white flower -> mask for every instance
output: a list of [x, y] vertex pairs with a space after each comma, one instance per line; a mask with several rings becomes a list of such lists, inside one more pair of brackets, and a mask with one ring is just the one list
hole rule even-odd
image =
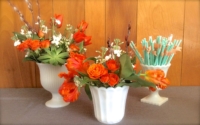
[[61, 21], [59, 20], [55, 20], [55, 21], [59, 26], [61, 23]]
[[118, 55], [116, 56], [119, 57], [120, 57], [121, 53], [122, 50], [114, 50], [114, 54]]
[[47, 26], [43, 25], [40, 27], [42, 28], [42, 32], [47, 34], [48, 30]]
[[30, 38], [32, 33], [33, 32], [29, 31], [26, 33], [26, 37]]
[[29, 52], [28, 50], [25, 56], [26, 57], [28, 57], [29, 53]]
[[14, 46], [17, 46], [21, 44], [22, 43], [18, 40], [14, 42]]
[[20, 33], [23, 35], [24, 35], [24, 30], [22, 28]]
[[107, 55], [109, 56], [105, 56], [105, 60], [109, 60], [111, 58], [111, 54]]
[[57, 36], [53, 35], [53, 39], [52, 43], [56, 45], [58, 45], [60, 40], [62, 37], [62, 35], [60, 34]]
[[74, 76], [74, 82], [77, 87], [82, 87], [81, 82], [80, 84], [79, 77], [78, 76]]

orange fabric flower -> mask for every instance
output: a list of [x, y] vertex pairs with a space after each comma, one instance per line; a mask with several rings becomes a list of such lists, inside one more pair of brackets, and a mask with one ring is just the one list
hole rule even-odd
[[78, 24], [77, 28], [81, 31], [83, 32], [87, 29], [88, 25], [88, 23], [83, 20], [80, 24]]
[[108, 83], [109, 81], [109, 74], [107, 74], [102, 76], [101, 75], [100, 81], [103, 83]]
[[55, 14], [55, 19], [56, 19], [55, 23], [58, 29], [59, 28], [62, 26], [63, 19], [63, 16], [59, 14]]
[[84, 65], [83, 66], [83, 61], [87, 58], [82, 54], [80, 54], [72, 52], [70, 54], [70, 58], [67, 59], [67, 63], [66, 66], [68, 70], [75, 70], [73, 71], [78, 70], [82, 70]]
[[79, 47], [77, 45], [73, 44], [72, 43], [69, 47], [71, 51], [79, 51]]
[[91, 79], [98, 79], [102, 76], [107, 74], [108, 72], [106, 68], [101, 64], [94, 64], [90, 65], [90, 66], [87, 71], [88, 74]]
[[40, 46], [43, 50], [43, 48], [48, 48], [50, 45], [50, 41], [49, 40], [45, 40], [41, 42], [40, 41]]
[[70, 82], [64, 81], [64, 82], [59, 89], [59, 93], [63, 96], [64, 101], [69, 102], [73, 102], [77, 100], [80, 94], [79, 90], [78, 92], [78, 87], [76, 86], [74, 82]]
[[91, 36], [86, 36], [84, 40], [84, 46], [90, 45], [92, 43], [91, 40]]
[[78, 74], [77, 73], [72, 71], [68, 71], [68, 73], [62, 72], [59, 74], [57, 75], [61, 78], [63, 78], [63, 76], [68, 83], [70, 81], [73, 80], [74, 76]]
[[111, 86], [115, 86], [119, 81], [119, 76], [118, 75], [113, 73], [109, 73], [109, 80], [108, 84]]
[[42, 30], [39, 30], [38, 35], [40, 38], [44, 37], [44, 34]]
[[29, 48], [28, 45], [28, 44], [30, 40], [28, 38], [27, 40], [23, 42], [19, 45], [17, 47], [18, 50], [23, 51]]
[[112, 72], [114, 72], [119, 69], [120, 65], [116, 60], [112, 59], [111, 59], [107, 61], [106, 60], [106, 65], [109, 71], [110, 70]]
[[74, 32], [73, 38], [76, 43], [84, 42], [84, 44], [85, 46], [91, 44], [90, 40], [91, 42], [91, 36], [86, 36], [83, 32], [79, 31], [78, 30], [75, 34]]
[[[156, 84], [157, 86], [158, 87], [162, 89], [165, 89], [167, 86], [168, 85], [170, 84], [170, 81], [166, 78], [165, 77], [164, 71], [160, 70], [162, 69], [159, 69], [155, 70], [149, 70], [144, 73], [146, 74], [145, 79], [151, 82]], [[156, 91], [154, 89], [150, 88], [151, 90]]]
[[32, 50], [37, 50], [40, 46], [40, 41], [38, 40], [30, 40], [29, 43], [29, 48]]

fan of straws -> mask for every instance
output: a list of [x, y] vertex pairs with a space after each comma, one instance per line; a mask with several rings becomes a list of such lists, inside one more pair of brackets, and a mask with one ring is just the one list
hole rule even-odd
[[133, 41], [130, 42], [130, 46], [135, 53], [139, 60], [141, 64], [147, 65], [151, 65], [156, 66], [166, 65], [170, 64], [172, 59], [177, 51], [181, 51], [181, 49], [180, 45], [182, 41], [183, 40], [177, 40], [175, 39], [172, 43], [172, 39], [173, 35], [171, 34], [168, 38], [160, 36], [156, 36], [158, 37], [154, 40], [152, 40], [152, 36], [149, 37], [149, 41], [146, 40], [146, 38], [142, 39], [141, 44], [142, 42], [143, 52], [143, 58], [137, 49]]

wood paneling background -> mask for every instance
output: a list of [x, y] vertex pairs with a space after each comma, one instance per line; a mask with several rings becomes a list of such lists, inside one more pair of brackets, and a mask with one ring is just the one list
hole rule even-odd
[[[142, 50], [140, 42], [144, 38], [151, 36], [155, 39], [156, 36], [161, 35], [167, 37], [171, 34], [174, 35], [173, 39], [182, 39], [182, 51], [177, 53], [174, 57], [170, 68], [168, 74], [172, 86], [187, 86], [200, 85], [199, 79], [200, 75], [199, 71], [200, 67], [200, 0], [156, 0], [152, 1], [148, 0], [40, 0], [40, 6], [41, 18], [47, 21], [56, 13], [62, 14], [64, 16], [64, 20], [63, 24], [71, 24], [75, 26], [82, 20], [86, 20], [89, 24], [87, 31], [87, 35], [92, 35], [92, 40], [93, 44], [87, 47], [88, 51], [87, 56], [95, 56], [95, 50], [100, 49], [101, 46], [105, 46], [108, 39], [120, 38], [123, 42], [127, 31], [127, 27], [130, 22], [131, 25], [131, 35], [129, 39], [135, 42], [140, 51]], [[15, 13], [6, 0], [1, 0], [0, 3], [0, 88], [4, 88], [13, 87], [18, 88], [37, 87], [41, 87], [39, 79], [39, 71], [37, 65], [33, 62], [23, 62], [24, 52], [19, 52], [13, 45], [13, 41], [10, 39], [13, 31], [20, 31], [20, 29], [23, 24], [20, 20], [16, 12]], [[11, 0], [24, 15], [27, 20], [31, 23], [32, 17], [24, 0]], [[37, 15], [37, 8], [35, 0], [28, 0], [33, 4], [34, 15]]]

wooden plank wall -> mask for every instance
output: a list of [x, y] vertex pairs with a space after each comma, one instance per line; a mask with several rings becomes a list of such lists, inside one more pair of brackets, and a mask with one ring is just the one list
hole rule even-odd
[[[200, 75], [199, 71], [200, 69], [200, 53], [198, 52], [200, 49], [200, 0], [156, 0], [152, 1], [148, 0], [39, 0], [40, 2], [41, 18], [47, 21], [47, 22], [54, 13], [58, 13], [64, 15], [64, 20], [63, 24], [67, 24], [69, 23], [75, 26], [82, 20], [86, 20], [89, 24], [87, 31], [87, 35], [92, 35], [92, 40], [93, 44], [87, 47], [88, 51], [87, 56], [95, 56], [95, 50], [100, 49], [101, 46], [105, 46], [108, 38], [112, 40], [115, 38], [119, 38], [124, 41], [124, 37], [127, 32], [127, 26], [129, 22], [132, 26], [130, 40], [133, 40], [141, 52], [142, 48], [140, 43], [142, 38], [147, 38], [152, 35], [154, 39], [158, 34], [167, 37], [171, 34], [173, 34], [175, 39], [182, 39], [182, 51], [177, 53], [174, 57], [170, 68], [168, 74], [172, 86], [189, 86], [200, 85], [199, 79]], [[8, 4], [7, 0], [1, 0], [0, 3], [0, 88], [7, 88], [11, 87], [18, 88], [37, 87], [41, 87], [38, 68], [34, 62], [23, 62], [24, 52], [19, 52], [13, 45], [13, 41], [10, 39], [13, 31], [20, 31], [20, 29], [23, 24], [19, 19], [19, 17]], [[31, 15], [24, 0], [11, 0], [11, 2], [17, 6], [24, 15], [27, 20], [31, 23]], [[37, 7], [34, 0], [29, 0], [33, 4], [34, 15], [37, 15]], [[140, 68], [138, 65], [138, 71]]]

